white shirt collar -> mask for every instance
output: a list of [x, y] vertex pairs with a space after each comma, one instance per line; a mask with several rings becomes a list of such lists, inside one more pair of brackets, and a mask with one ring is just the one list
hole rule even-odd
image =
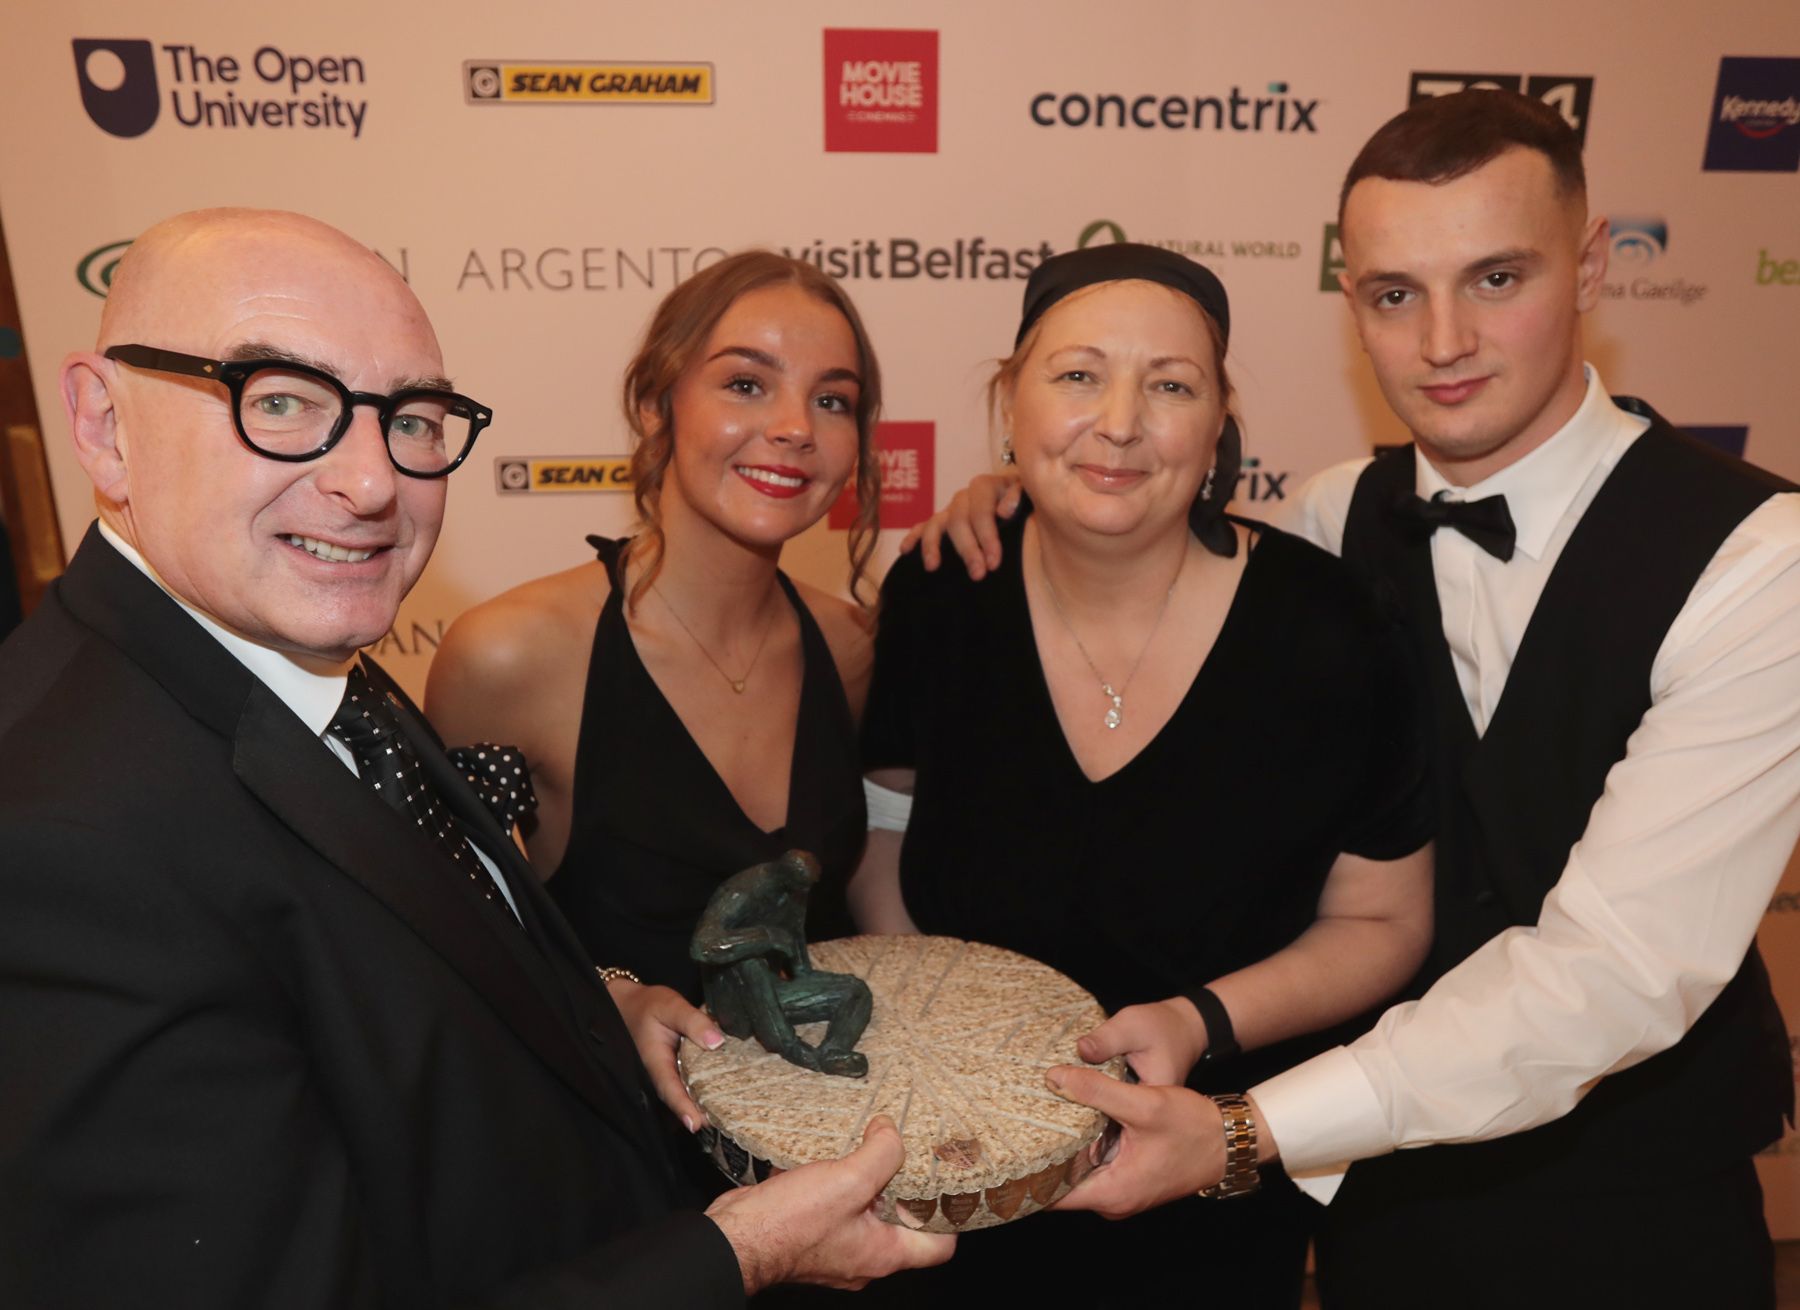
[[1516, 529], [1516, 549], [1533, 559], [1540, 559], [1563, 516], [1596, 467], [1618, 439], [1642, 426], [1615, 405], [1593, 366], [1583, 366], [1588, 386], [1581, 404], [1568, 422], [1537, 449], [1478, 483], [1464, 488], [1451, 484], [1415, 447], [1415, 484], [1418, 495], [1428, 498], [1446, 491], [1449, 499], [1472, 501], [1503, 494]]
[[315, 735], [323, 735], [344, 697], [348, 670], [356, 658], [338, 662], [298, 656], [262, 645], [227, 628], [170, 589], [137, 550], [102, 520], [98, 525], [100, 534], [126, 559], [160, 587], [255, 676], [267, 685]]

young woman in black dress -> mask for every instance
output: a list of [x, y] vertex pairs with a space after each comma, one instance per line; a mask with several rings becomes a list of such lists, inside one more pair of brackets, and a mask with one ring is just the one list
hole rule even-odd
[[[854, 724], [871, 665], [867, 619], [860, 607], [790, 580], [778, 568], [784, 543], [819, 521], [854, 477], [861, 510], [849, 537], [853, 580], [873, 551], [878, 471], [870, 449], [880, 390], [876, 359], [856, 311], [838, 283], [804, 262], [753, 250], [708, 266], [662, 302], [624, 379], [625, 415], [637, 439], [630, 466], [642, 529], [626, 542], [591, 538], [598, 560], [518, 587], [464, 614], [449, 630], [429, 674], [427, 709], [446, 739], [514, 742], [529, 760], [540, 808], [520, 824], [529, 854], [595, 961], [622, 974], [608, 983], [634, 1031], [651, 1019], [659, 983], [699, 1003], [699, 972], [686, 953], [694, 925], [720, 880], [796, 846], [817, 854], [825, 872], [809, 903], [809, 937], [823, 939], [851, 931], [843, 891], [863, 844], [865, 815]], [[717, 1040], [708, 1023], [685, 1005], [660, 1009], [693, 1038]], [[689, 1106], [669, 1065], [657, 1082], [677, 1111]]]
[[[1142, 1079], [1221, 1091], [1240, 1088], [1330, 1042], [1320, 1031], [1355, 1017], [1400, 989], [1422, 960], [1429, 936], [1429, 821], [1418, 729], [1400, 643], [1335, 559], [1296, 538], [1222, 514], [1235, 482], [1240, 449], [1223, 358], [1230, 313], [1223, 288], [1205, 268], [1163, 249], [1118, 245], [1058, 255], [1032, 274], [1018, 340], [989, 394], [1031, 510], [1002, 529], [1000, 565], [977, 582], [952, 555], [936, 574], [904, 555], [883, 584], [874, 676], [863, 731], [865, 768], [892, 793], [872, 807], [876, 828], [850, 896], [867, 929], [942, 933], [1006, 946], [1060, 968], [1178, 1057], [1133, 1060]], [[968, 1238], [942, 1274], [901, 1275], [877, 1294], [912, 1301], [929, 1290], [998, 1284], [1023, 1303], [1298, 1305], [1311, 1206], [1284, 1177], [1268, 1177], [1257, 1195], [1226, 1201], [1189, 1200], [1110, 1226], [1090, 1214], [1051, 1214]]]

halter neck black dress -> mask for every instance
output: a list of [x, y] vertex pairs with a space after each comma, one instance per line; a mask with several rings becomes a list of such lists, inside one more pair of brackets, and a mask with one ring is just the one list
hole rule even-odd
[[629, 968], [646, 982], [669, 985], [699, 1004], [699, 973], [687, 955], [692, 930], [717, 884], [739, 870], [799, 847], [817, 855], [824, 871], [809, 900], [807, 938], [819, 941], [853, 932], [844, 893], [864, 842], [866, 815], [860, 777], [856, 731], [833, 657], [813, 617], [785, 574], [777, 577], [800, 623], [804, 671], [794, 742], [786, 823], [770, 833], [749, 820], [643, 665], [624, 619], [623, 542], [589, 536], [613, 585], [597, 621], [576, 751], [570, 843], [547, 888], [598, 964]]

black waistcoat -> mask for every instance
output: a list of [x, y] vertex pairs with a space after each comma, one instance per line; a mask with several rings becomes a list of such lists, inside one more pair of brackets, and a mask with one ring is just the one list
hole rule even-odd
[[[1358, 481], [1346, 524], [1343, 557], [1400, 616], [1415, 638], [1431, 689], [1437, 727], [1439, 816], [1434, 947], [1417, 985], [1421, 991], [1505, 927], [1534, 924], [1630, 735], [1651, 705], [1650, 672], [1657, 650], [1702, 572], [1732, 529], [1769, 496], [1791, 486], [1677, 432], [1640, 401], [1620, 397], [1619, 406], [1649, 419], [1652, 426], [1629, 447], [1572, 533], [1535, 607], [1487, 732], [1476, 736], [1443, 634], [1428, 539], [1406, 533], [1387, 508], [1415, 488], [1412, 447], [1379, 456]], [[1648, 1175], [1703, 1172], [1741, 1160], [1779, 1135], [1782, 1119], [1793, 1115], [1794, 1089], [1785, 1030], [1754, 944], [1736, 976], [1677, 1046], [1603, 1081], [1567, 1117], [1529, 1132], [1481, 1144], [1407, 1150], [1357, 1167], [1364, 1183], [1446, 1191], [1506, 1185], [1605, 1188]]]

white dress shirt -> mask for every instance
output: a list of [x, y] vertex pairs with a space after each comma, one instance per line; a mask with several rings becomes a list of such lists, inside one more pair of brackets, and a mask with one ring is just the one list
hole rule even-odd
[[[297, 655], [264, 646], [224, 626], [171, 590], [138, 551], [102, 520], [97, 525], [102, 538], [174, 600], [254, 676], [264, 683], [352, 773], [361, 776], [346, 745], [327, 730], [344, 696], [349, 670], [357, 657], [339, 661]], [[516, 918], [518, 911], [503, 873], [471, 837], [468, 845], [487, 868]]]
[[[1388, 1009], [1371, 1032], [1251, 1089], [1288, 1170], [1319, 1199], [1328, 1199], [1346, 1163], [1404, 1147], [1491, 1139], [1537, 1126], [1566, 1114], [1601, 1077], [1624, 1070], [1675, 1044], [1737, 972], [1800, 833], [1800, 494], [1772, 496], [1732, 532], [1709, 563], [1659, 647], [1650, 675], [1651, 707], [1633, 732], [1535, 925], [1502, 931], [1438, 980], [1421, 999]], [[1450, 528], [1435, 532], [1430, 547], [1445, 631], [1460, 685], [1479, 732], [1490, 722], [1530, 615], [1572, 530], [1645, 422], [1615, 407], [1591, 366], [1585, 400], [1568, 424], [1539, 449], [1476, 486], [1453, 488], [1418, 454], [1416, 490], [1472, 500], [1503, 493], [1518, 530], [1516, 554], [1503, 564]], [[1301, 489], [1281, 524], [1336, 554], [1363, 459], [1324, 471]]]

